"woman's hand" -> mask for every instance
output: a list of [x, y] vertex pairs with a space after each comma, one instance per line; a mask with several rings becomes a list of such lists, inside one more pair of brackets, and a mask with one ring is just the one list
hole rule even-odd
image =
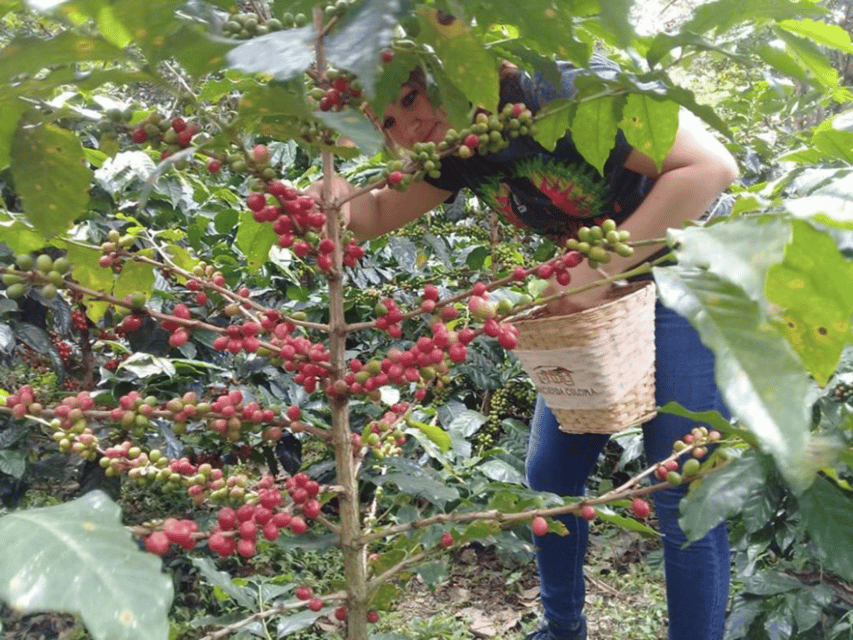
[[351, 210], [349, 201], [343, 202], [359, 189], [339, 176], [335, 175], [327, 186], [324, 180], [320, 180], [312, 184], [306, 190], [306, 194], [312, 197], [325, 212], [336, 207], [342, 202], [344, 203], [340, 205], [340, 212], [346, 227], [350, 225]]
[[[579, 293], [568, 296], [562, 296], [546, 303], [545, 307], [550, 315], [568, 315], [595, 306], [601, 302], [606, 295], [610, 285], [604, 284]], [[590, 268], [585, 262], [570, 270], [572, 277], [569, 285], [561, 285], [552, 278], [543, 292], [543, 297], [547, 297], [588, 285], [598, 281], [605, 277], [596, 270]]]

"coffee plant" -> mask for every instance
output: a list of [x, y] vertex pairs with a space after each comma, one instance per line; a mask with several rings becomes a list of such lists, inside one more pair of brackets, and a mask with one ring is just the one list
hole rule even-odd
[[[450, 549], [481, 539], [512, 552], [525, 552], [527, 531], [563, 533], [553, 514], [574, 513], [650, 535], [648, 495], [664, 485], [690, 483], [682, 525], [696, 539], [725, 519], [732, 520], [740, 588], [728, 624], [729, 638], [833, 638], [850, 628], [848, 582], [853, 580], [853, 451], [850, 414], [851, 224], [853, 121], [844, 107], [851, 99], [827, 53], [853, 54], [850, 38], [821, 2], [718, 0], [701, 6], [676, 32], [639, 37], [628, 22], [628, 7], [602, 1], [437, 3], [406, 0], [223, 2], [73, 0], [31, 3], [0, 0], [5, 28], [0, 53], [0, 150], [2, 298], [0, 302], [0, 486], [7, 511], [0, 519], [0, 596], [13, 610], [77, 613], [93, 638], [282, 637], [326, 617], [349, 640], [364, 640], [414, 572], [432, 584], [442, 576]], [[551, 276], [567, 287], [580, 263], [602, 268], [649, 242], [671, 251], [678, 264], [648, 263], [595, 284], [651, 272], [661, 301], [690, 320], [717, 357], [717, 380], [733, 418], [674, 405], [660, 407], [697, 423], [668, 459], [582, 501], [529, 491], [522, 486], [523, 430], [512, 405], [530, 404], [530, 388], [518, 381], [516, 320], [548, 302], [541, 292]], [[514, 136], [531, 136], [548, 148], [570, 130], [588, 162], [601, 168], [618, 129], [658, 163], [666, 156], [681, 107], [716, 129], [745, 161], [732, 215], [638, 244], [609, 221], [587, 226], [567, 246], [532, 238], [462, 196], [396, 234], [359, 244], [343, 223], [342, 205], [327, 186], [337, 174], [364, 188], [405, 189], [425, 177], [441, 175], [443, 158], [497, 152]], [[498, 110], [497, 68], [502, 60], [555, 75], [554, 56], [586, 64], [598, 44], [622, 64], [615, 77], [585, 77], [574, 99], [553, 99], [535, 114], [520, 102]], [[364, 108], [380, 114], [417, 66], [454, 125], [443, 142], [388, 150]], [[182, 559], [241, 608], [179, 629], [170, 618], [175, 582], [163, 569]], [[704, 104], [681, 78], [700, 54], [752, 84], [747, 90]], [[340, 551], [337, 586], [319, 592], [309, 572], [276, 566], [276, 552], [324, 544]], [[754, 152], [757, 121], [773, 133], [772, 111], [783, 102], [789, 111], [820, 104], [828, 119]], [[51, 478], [79, 478], [80, 496], [69, 490], [48, 507], [27, 504], [27, 488]], [[123, 511], [132, 496], [158, 496], [173, 513]]]

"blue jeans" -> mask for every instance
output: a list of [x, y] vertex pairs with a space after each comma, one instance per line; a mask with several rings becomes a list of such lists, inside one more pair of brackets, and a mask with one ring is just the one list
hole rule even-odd
[[[655, 509], [663, 539], [670, 640], [721, 640], [729, 590], [730, 554], [727, 528], [724, 522], [701, 539], [686, 546], [686, 538], [678, 523], [680, 498], [686, 493], [686, 487], [678, 486], [655, 492]], [[673, 400], [693, 411], [716, 409], [727, 414], [714, 381], [712, 352], [703, 345], [694, 329], [676, 313], [658, 304], [656, 312], [656, 400], [659, 406]], [[555, 419], [540, 395], [532, 421], [526, 461], [527, 482], [531, 488], [564, 496], [584, 495], [586, 481], [608, 439], [608, 434], [569, 434], [559, 430]], [[573, 626], [581, 620], [585, 594], [583, 564], [588, 538], [588, 522], [567, 514], [560, 517], [570, 531], [568, 535], [534, 536], [541, 585], [540, 589], [545, 617], [559, 626]], [[643, 426], [645, 454], [650, 465], [671, 453], [673, 443], [694, 427], [693, 422], [674, 416], [661, 414]]]

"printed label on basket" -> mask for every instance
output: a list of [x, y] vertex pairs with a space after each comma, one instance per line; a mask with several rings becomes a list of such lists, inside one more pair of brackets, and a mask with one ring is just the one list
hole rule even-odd
[[546, 351], [513, 350], [523, 367], [535, 384], [537, 391], [543, 395], [548, 406], [552, 409], [582, 410], [603, 409], [616, 403], [635, 387], [653, 365], [654, 359], [653, 349], [646, 349], [639, 359], [633, 358], [628, 368], [609, 367], [607, 371], [599, 370], [597, 359], [591, 359], [589, 351], [583, 348], [563, 348]]

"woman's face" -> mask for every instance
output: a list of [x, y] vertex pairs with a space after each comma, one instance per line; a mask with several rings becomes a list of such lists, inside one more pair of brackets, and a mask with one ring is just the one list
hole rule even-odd
[[446, 114], [442, 108], [434, 109], [428, 98], [425, 87], [415, 81], [404, 84], [394, 101], [386, 108], [384, 116], [379, 124], [382, 130], [397, 144], [410, 150], [417, 142], [433, 142], [437, 144], [443, 140], [450, 127]]

